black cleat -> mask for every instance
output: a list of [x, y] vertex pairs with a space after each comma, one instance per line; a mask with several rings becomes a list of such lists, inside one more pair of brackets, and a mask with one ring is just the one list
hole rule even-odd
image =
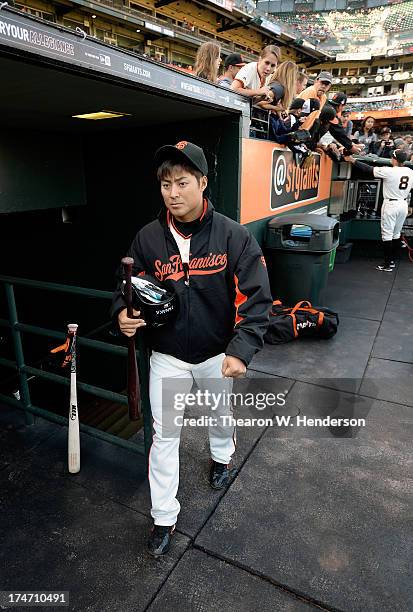
[[148, 551], [153, 557], [158, 557], [168, 552], [170, 547], [170, 543], [171, 537], [175, 530], [175, 525], [171, 526], [164, 526], [154, 525], [151, 531], [150, 536], [148, 542]]
[[230, 470], [230, 465], [226, 464], [219, 463], [211, 460], [211, 464], [209, 478], [209, 482], [211, 487], [216, 490], [220, 490], [224, 488], [229, 484], [230, 478], [232, 474], [235, 470]]

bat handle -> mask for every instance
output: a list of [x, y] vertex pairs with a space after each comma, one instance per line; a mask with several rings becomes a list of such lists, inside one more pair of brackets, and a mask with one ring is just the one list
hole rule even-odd
[[[128, 343], [128, 396], [129, 414], [130, 420], [138, 420], [140, 413], [141, 402], [140, 391], [139, 374], [136, 361], [135, 338], [129, 336]], [[134, 260], [130, 257], [124, 257], [122, 261], [125, 277], [125, 298], [127, 309], [127, 314], [128, 318], [134, 318], [133, 314], [132, 299], [132, 284], [131, 279]]]
[[127, 315], [129, 318], [133, 318], [132, 295], [132, 283], [131, 279], [132, 275], [132, 269], [134, 262], [133, 258], [129, 257], [125, 257], [121, 260], [124, 268], [125, 280], [125, 298], [127, 309]]

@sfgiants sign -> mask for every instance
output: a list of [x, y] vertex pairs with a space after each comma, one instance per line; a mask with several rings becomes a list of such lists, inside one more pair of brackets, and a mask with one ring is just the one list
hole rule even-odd
[[319, 190], [320, 172], [320, 154], [315, 154], [307, 161], [303, 168], [296, 165], [291, 151], [282, 151], [274, 149], [272, 160], [271, 191], [271, 209], [274, 210], [281, 207], [295, 202], [299, 202], [317, 198]]

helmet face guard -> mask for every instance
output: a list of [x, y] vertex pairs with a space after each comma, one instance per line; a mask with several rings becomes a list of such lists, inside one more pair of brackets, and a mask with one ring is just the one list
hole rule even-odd
[[[160, 327], [173, 320], [177, 313], [178, 305], [175, 293], [161, 284], [156, 278], [149, 275], [144, 275], [137, 277], [132, 277], [132, 302], [134, 309], [139, 310], [148, 327]], [[124, 290], [124, 282], [121, 290]]]

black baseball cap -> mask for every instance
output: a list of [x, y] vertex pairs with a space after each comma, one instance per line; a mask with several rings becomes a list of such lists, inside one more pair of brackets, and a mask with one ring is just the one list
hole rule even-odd
[[331, 99], [329, 100], [330, 104], [337, 105], [346, 104], [347, 100], [347, 95], [342, 92], [338, 92], [333, 95]]
[[225, 63], [224, 61], [225, 68], [228, 68], [230, 65], [235, 66], [242, 67], [246, 65], [246, 63], [243, 59], [240, 53], [230, 53], [225, 59]]
[[171, 160], [181, 162], [188, 163], [201, 172], [206, 177], [208, 173], [208, 166], [203, 149], [193, 143], [186, 141], [181, 141], [174, 145], [166, 145], [160, 148], [156, 151], [154, 160], [157, 167], [159, 167], [164, 161]]
[[408, 159], [409, 156], [408, 155], [405, 151], [398, 149], [397, 149], [393, 152], [392, 156], [401, 164], [405, 163]]

